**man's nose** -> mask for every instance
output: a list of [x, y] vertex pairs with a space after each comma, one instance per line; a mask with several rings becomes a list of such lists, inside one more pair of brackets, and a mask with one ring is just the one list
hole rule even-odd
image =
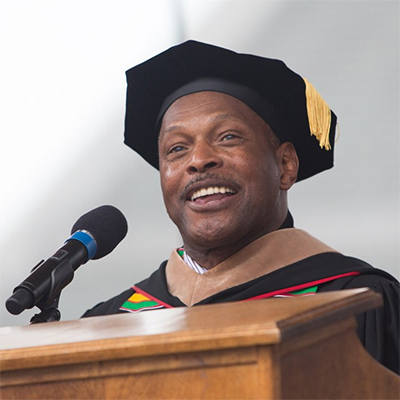
[[192, 173], [205, 172], [210, 169], [217, 168], [221, 167], [223, 163], [222, 159], [219, 154], [217, 150], [211, 145], [207, 143], [204, 142], [195, 144], [192, 150], [192, 154], [187, 166], [187, 172]]

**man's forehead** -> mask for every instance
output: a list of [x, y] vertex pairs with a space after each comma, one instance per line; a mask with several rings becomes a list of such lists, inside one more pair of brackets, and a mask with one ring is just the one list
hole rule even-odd
[[[183, 117], [178, 121], [175, 120], [171, 121], [164, 116], [163, 122], [160, 130], [160, 134], [167, 134], [174, 131], [178, 130], [182, 128], [183, 123], [187, 122], [192, 119], [188, 117], [187, 118]], [[228, 112], [218, 111], [209, 114], [208, 121], [211, 122], [216, 122], [228, 120], [234, 120], [239, 118], [232, 113]], [[173, 119], [173, 116], [170, 118]]]
[[191, 120], [198, 115], [202, 118], [207, 118], [207, 122], [232, 121], [246, 121], [250, 119], [263, 119], [242, 101], [227, 94], [209, 91], [204, 91], [187, 95], [178, 99], [168, 108], [163, 117], [160, 133], [167, 133], [179, 128], [183, 124]]

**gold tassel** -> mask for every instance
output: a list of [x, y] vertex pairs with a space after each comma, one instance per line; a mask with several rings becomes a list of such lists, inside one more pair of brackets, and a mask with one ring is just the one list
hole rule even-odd
[[331, 146], [329, 142], [329, 135], [331, 123], [331, 112], [330, 108], [314, 87], [307, 79], [303, 78], [306, 86], [306, 101], [309, 124], [311, 134], [315, 136], [319, 142], [321, 148], [325, 148], [325, 150], [330, 150]]

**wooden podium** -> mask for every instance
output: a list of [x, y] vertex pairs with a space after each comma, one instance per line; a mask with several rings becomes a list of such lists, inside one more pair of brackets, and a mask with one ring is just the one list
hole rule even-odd
[[136, 314], [124, 314], [78, 320], [0, 329], [1, 349], [1, 399], [333, 399], [399, 399], [399, 377], [379, 364], [365, 351], [356, 334], [354, 314], [380, 306], [381, 300], [379, 295], [367, 289], [357, 289], [319, 294], [298, 298], [278, 298], [184, 308], [158, 310]]

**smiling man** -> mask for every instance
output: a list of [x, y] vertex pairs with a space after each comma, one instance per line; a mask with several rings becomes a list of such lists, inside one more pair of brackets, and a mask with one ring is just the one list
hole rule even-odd
[[384, 295], [384, 307], [357, 316], [358, 333], [367, 350], [379, 361], [395, 372], [399, 373], [399, 285], [394, 277], [359, 260], [342, 254], [302, 230], [294, 228], [293, 219], [288, 209], [287, 192], [295, 182], [308, 178], [333, 166], [333, 149], [335, 141], [336, 116], [309, 82], [292, 71], [281, 61], [237, 53], [210, 45], [190, 41], [174, 47], [127, 72], [128, 83], [125, 142], [159, 170], [164, 201], [168, 214], [180, 231], [183, 244], [147, 279], [85, 313], [84, 317], [126, 312], [139, 312], [158, 308], [181, 307], [222, 302], [250, 300], [272, 297], [311, 295], [318, 292], [368, 286]]
[[296, 179], [298, 161], [293, 147], [289, 142], [279, 146], [277, 138], [265, 121], [240, 100], [223, 93], [206, 91], [185, 96], [175, 101], [166, 112], [161, 126], [159, 138], [159, 154], [161, 183], [164, 200], [169, 216], [179, 228], [185, 247], [185, 251], [204, 268], [211, 269], [246, 246], [267, 233], [277, 230], [287, 216], [286, 191]]

